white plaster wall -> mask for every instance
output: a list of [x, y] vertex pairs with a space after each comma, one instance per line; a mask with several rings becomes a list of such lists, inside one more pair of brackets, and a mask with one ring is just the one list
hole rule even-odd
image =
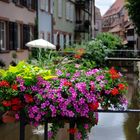
[[10, 21], [15, 21], [17, 20], [22, 21], [26, 24], [30, 23], [34, 24], [35, 20], [36, 14], [37, 13], [33, 12], [30, 11], [26, 8], [25, 7], [21, 8], [17, 6], [14, 6], [16, 5], [12, 2], [9, 3], [11, 4], [3, 2], [0, 1], [0, 17], [4, 17], [9, 18]]

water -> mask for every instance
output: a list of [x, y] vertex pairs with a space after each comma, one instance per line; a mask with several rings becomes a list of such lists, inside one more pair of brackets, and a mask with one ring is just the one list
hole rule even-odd
[[[94, 127], [89, 135], [89, 140], [140, 140], [140, 134], [138, 134], [136, 129], [139, 123], [140, 119], [140, 113], [99, 113], [99, 121], [98, 125]], [[138, 86], [138, 76], [135, 74], [126, 74], [128, 83], [129, 84], [128, 93], [127, 97], [129, 102], [129, 107], [127, 108], [136, 109], [140, 109], [139, 87]]]

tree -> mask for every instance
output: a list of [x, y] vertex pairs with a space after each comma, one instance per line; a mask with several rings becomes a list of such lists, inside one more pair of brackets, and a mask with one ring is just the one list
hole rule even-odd
[[134, 23], [135, 24], [137, 33], [140, 35], [140, 12], [139, 14], [140, 10], [140, 0], [127, 0], [126, 5], [127, 10], [128, 8], [128, 12], [130, 17]]

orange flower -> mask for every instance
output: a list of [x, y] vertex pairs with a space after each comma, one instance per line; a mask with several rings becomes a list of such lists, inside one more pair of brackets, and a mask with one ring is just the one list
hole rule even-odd
[[117, 88], [116, 87], [111, 90], [111, 94], [115, 96], [115, 95], [119, 94], [119, 92]]
[[81, 55], [77, 54], [76, 55], [75, 53], [74, 58], [79, 59], [81, 58]]

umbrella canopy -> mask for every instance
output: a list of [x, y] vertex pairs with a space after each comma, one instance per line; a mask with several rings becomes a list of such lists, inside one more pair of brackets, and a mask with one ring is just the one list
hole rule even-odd
[[56, 46], [47, 41], [43, 39], [39, 39], [31, 41], [26, 44], [27, 47], [42, 48], [49, 49], [56, 49]]

